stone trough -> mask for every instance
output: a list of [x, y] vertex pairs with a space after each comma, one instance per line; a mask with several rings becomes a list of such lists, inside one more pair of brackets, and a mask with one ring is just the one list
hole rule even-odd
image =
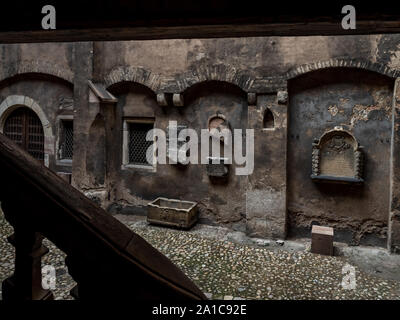
[[148, 205], [147, 221], [152, 224], [162, 225], [179, 228], [188, 229], [192, 227], [196, 223], [198, 219], [197, 202], [186, 201], [174, 199], [169, 199], [160, 197], [152, 201]]

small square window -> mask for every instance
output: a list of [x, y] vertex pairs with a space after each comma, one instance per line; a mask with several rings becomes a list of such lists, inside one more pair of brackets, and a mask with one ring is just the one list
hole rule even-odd
[[61, 129], [59, 154], [59, 159], [61, 160], [65, 159], [68, 160], [72, 160], [73, 154], [73, 121], [69, 120], [61, 120], [60, 125]]

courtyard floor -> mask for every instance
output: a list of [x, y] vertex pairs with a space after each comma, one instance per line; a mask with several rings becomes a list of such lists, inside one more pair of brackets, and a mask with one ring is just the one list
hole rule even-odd
[[[343, 267], [350, 262], [346, 257], [330, 257], [317, 255], [309, 253], [307, 246], [281, 249], [267, 241], [251, 244], [238, 243], [221, 236], [224, 240], [217, 240], [219, 229], [214, 229], [214, 235], [210, 238], [207, 227], [196, 227], [195, 231], [187, 232], [152, 226], [148, 226], [143, 218], [138, 220], [129, 220], [124, 221], [127, 225], [168, 257], [212, 299], [393, 299], [400, 300], [400, 281], [385, 279], [376, 275], [368, 274], [355, 265], [356, 289], [346, 289], [342, 287]], [[45, 244], [49, 247], [50, 253], [44, 257], [42, 263], [55, 266], [57, 273], [57, 283], [54, 292], [56, 299], [72, 299], [69, 294], [69, 290], [74, 286], [74, 282], [68, 274], [64, 262], [65, 255], [46, 239]], [[12, 274], [14, 263], [14, 251], [12, 246], [8, 243], [6, 239], [13, 231], [0, 212], [0, 282]]]

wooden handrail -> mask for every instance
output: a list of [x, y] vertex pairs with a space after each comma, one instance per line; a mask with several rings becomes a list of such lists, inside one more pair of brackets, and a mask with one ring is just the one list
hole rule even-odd
[[69, 272], [78, 285], [74, 291], [80, 299], [140, 299], [201, 300], [206, 298], [193, 282], [167, 258], [142, 238], [86, 197], [80, 192], [31, 156], [2, 134], [0, 134], [0, 200], [5, 217], [14, 228], [13, 243], [16, 249], [15, 273], [3, 282], [3, 300], [22, 299], [52, 299], [52, 293], [41, 288], [40, 257], [47, 252], [42, 245], [42, 237], [47, 238], [66, 254], [66, 263]]

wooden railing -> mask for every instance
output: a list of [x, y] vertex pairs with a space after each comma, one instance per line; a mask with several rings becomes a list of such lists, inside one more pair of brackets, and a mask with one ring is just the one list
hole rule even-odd
[[123, 224], [114, 218], [53, 172], [37, 161], [6, 137], [0, 133], [0, 200], [6, 220], [14, 227], [14, 234], [8, 239], [15, 247], [16, 252], [14, 274], [2, 282], [3, 300], [30, 300], [53, 299], [52, 291], [42, 289], [41, 257], [49, 251], [42, 244], [42, 238], [47, 238], [66, 254], [65, 261], [71, 276], [78, 284], [72, 291], [77, 299], [116, 299], [120, 300], [133, 299], [201, 300], [206, 298], [193, 282], [180, 271], [171, 261]]

